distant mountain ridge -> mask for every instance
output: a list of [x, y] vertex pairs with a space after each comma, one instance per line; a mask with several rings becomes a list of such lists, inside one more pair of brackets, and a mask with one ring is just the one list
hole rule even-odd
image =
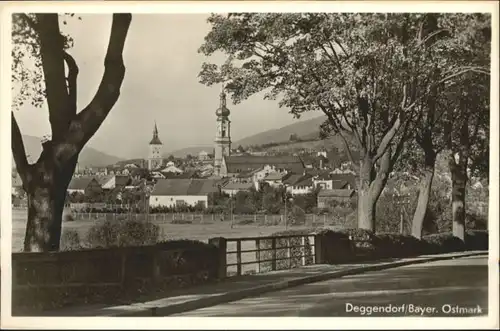
[[[276, 143], [287, 142], [292, 134], [296, 134], [299, 138], [306, 139], [312, 139], [319, 138], [319, 126], [326, 120], [326, 116], [320, 116], [311, 119], [294, 123], [278, 129], [274, 129], [266, 131], [232, 142], [232, 148], [236, 148], [239, 146], [247, 147], [253, 145], [262, 145], [268, 143]], [[194, 146], [177, 150], [171, 152], [165, 153], [165, 157], [172, 155], [175, 157], [184, 157], [189, 154], [196, 155], [203, 150], [209, 153], [213, 151], [214, 145], [210, 146]]]
[[[95, 149], [91, 147], [84, 147], [79, 156], [78, 163], [79, 167], [100, 167], [114, 164], [124, 159], [114, 156], [113, 156]], [[41, 139], [43, 138], [27, 135], [23, 135], [22, 137], [27, 156], [30, 163], [34, 163], [38, 158], [42, 150]], [[12, 166], [15, 166], [14, 161], [12, 161]]]

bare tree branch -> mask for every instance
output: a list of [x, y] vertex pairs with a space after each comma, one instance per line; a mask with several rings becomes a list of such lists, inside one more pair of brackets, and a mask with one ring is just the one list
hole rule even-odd
[[399, 115], [394, 122], [391, 127], [386, 133], [382, 139], [373, 160], [374, 163], [384, 155], [391, 144], [393, 139], [396, 135], [401, 125], [401, 118]]
[[66, 80], [64, 61], [64, 40], [60, 32], [58, 13], [44, 13], [42, 14], [37, 14], [38, 29], [38, 33], [40, 40], [40, 52], [43, 65], [43, 69], [49, 115], [49, 120], [51, 125], [52, 137], [52, 141], [57, 141], [62, 140], [65, 134], [72, 117], [68, 111], [69, 99]]
[[128, 31], [132, 18], [132, 14], [113, 14], [113, 18], [109, 42], [104, 64], [105, 70], [98, 89], [94, 97], [86, 108], [82, 110], [71, 123], [66, 139], [65, 144], [59, 144], [55, 149], [55, 154], [60, 163], [68, 160], [81, 150], [86, 143], [94, 134], [103, 122], [118, 99], [125, 72], [125, 68], [122, 55]]

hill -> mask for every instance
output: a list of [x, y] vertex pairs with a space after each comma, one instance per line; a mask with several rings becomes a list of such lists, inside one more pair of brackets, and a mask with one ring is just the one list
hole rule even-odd
[[[324, 116], [320, 116], [309, 120], [302, 121], [277, 129], [265, 131], [233, 142], [231, 147], [236, 148], [239, 146], [247, 147], [251, 145], [261, 145], [269, 143], [279, 143], [288, 142], [291, 135], [295, 134], [302, 139], [316, 139], [319, 135], [319, 126], [325, 121], [326, 117]], [[214, 146], [193, 146], [191, 147], [185, 148], [171, 152], [165, 153], [164, 156], [167, 157], [172, 154], [175, 157], [184, 157], [189, 154], [196, 155], [203, 150], [209, 153], [213, 151]]]
[[167, 158], [171, 155], [172, 155], [177, 158], [183, 158], [190, 154], [193, 156], [195, 156], [202, 151], [204, 151], [208, 153], [212, 153], [214, 148], [214, 146], [191, 146], [193, 147], [189, 147], [178, 150], [168, 152], [163, 154], [165, 158]]
[[273, 142], [276, 143], [289, 141], [289, 139], [292, 134], [296, 134], [299, 138], [308, 139], [313, 139], [319, 137], [319, 126], [325, 121], [326, 117], [324, 116], [320, 116], [308, 120], [302, 121], [277, 129], [265, 131], [242, 139], [233, 143], [234, 148], [240, 145], [244, 146], [255, 145], [260, 145]]
[[[81, 153], [80, 153], [78, 162], [80, 167], [97, 167], [109, 165], [114, 164], [122, 160], [121, 158], [107, 154], [103, 152], [97, 150], [91, 147], [84, 147]], [[26, 153], [29, 157], [31, 163], [35, 162], [38, 158], [42, 150], [41, 142], [41, 138], [27, 135], [23, 135], [23, 142], [25, 147]], [[14, 161], [12, 161], [12, 165], [14, 166]]]

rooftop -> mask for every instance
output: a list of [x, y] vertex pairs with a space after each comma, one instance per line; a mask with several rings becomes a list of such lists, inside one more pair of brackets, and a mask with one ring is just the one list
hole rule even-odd
[[199, 196], [206, 195], [210, 193], [218, 192], [220, 183], [216, 180], [208, 179], [159, 179], [155, 186], [151, 195], [154, 196], [159, 196], [163, 195], [172, 196], [178, 195], [189, 196]]

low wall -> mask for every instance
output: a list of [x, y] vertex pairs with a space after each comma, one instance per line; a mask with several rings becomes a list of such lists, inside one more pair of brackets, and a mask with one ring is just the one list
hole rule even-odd
[[13, 293], [12, 312], [17, 315], [28, 314], [70, 305], [89, 303], [111, 303], [116, 304], [133, 298], [137, 299], [139, 294], [162, 290], [170, 290], [209, 282], [217, 278], [217, 269], [218, 249], [212, 245], [199, 242], [187, 242], [179, 241], [151, 246], [102, 249], [48, 253], [12, 253], [12, 289]]
[[[366, 230], [350, 229], [337, 232], [325, 229], [304, 229], [280, 232], [268, 237], [226, 238], [210, 238], [209, 243], [187, 240], [179, 240], [161, 243], [152, 246], [130, 247], [48, 253], [12, 253], [12, 311], [14, 315], [33, 315], [44, 310], [55, 309], [63, 306], [96, 303], [117, 305], [141, 300], [141, 294], [147, 295], [210, 282], [228, 277], [228, 266], [233, 266], [237, 269], [236, 276], [244, 274], [242, 267], [252, 263], [257, 265], [256, 272], [294, 268], [302, 265], [352, 263], [377, 259], [407, 257], [423, 254], [435, 254], [466, 250], [488, 250], [488, 231], [467, 231], [465, 243], [449, 234], [428, 235], [421, 240], [398, 234], [374, 234]], [[255, 243], [253, 247], [245, 248], [244, 242]], [[236, 243], [236, 248], [229, 248], [228, 243]], [[248, 261], [244, 253], [250, 256]]]

